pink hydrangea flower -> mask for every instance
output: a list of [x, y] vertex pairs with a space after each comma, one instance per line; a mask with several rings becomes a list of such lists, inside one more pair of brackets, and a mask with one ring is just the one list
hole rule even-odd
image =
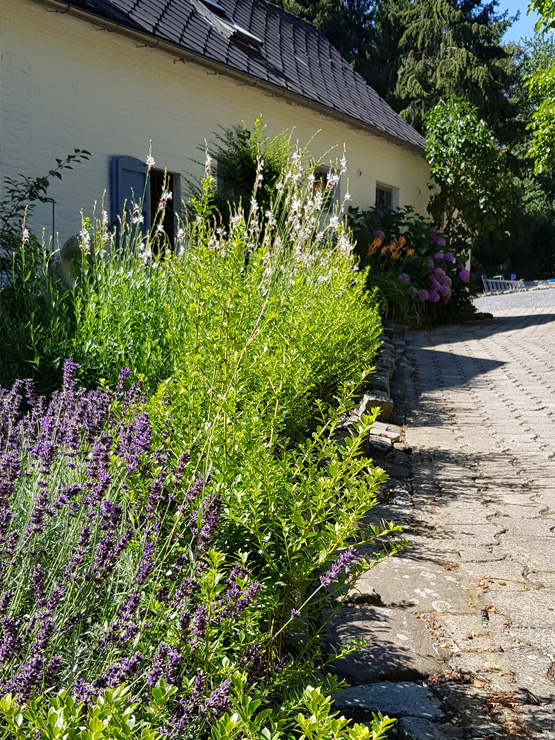
[[428, 259], [427, 264], [428, 269], [432, 269], [434, 266], [434, 261], [432, 259]]
[[438, 267], [434, 271], [434, 276], [438, 282], [443, 282], [444, 278], [446, 277], [446, 273], [443, 269]]
[[418, 292], [418, 296], [422, 302], [424, 302], [428, 301], [428, 299], [429, 295], [427, 290], [425, 289], [420, 289]]
[[417, 288], [414, 286], [410, 286], [410, 291], [414, 293], [414, 294], [418, 296], [419, 292]]
[[444, 279], [443, 284], [448, 287], [451, 288], [452, 286], [452, 279], [448, 276], [447, 275]]

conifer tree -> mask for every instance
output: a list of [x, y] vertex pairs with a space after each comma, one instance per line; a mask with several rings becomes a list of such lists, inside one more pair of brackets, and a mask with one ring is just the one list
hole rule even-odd
[[405, 119], [418, 129], [422, 131], [424, 115], [441, 100], [450, 95], [457, 95], [476, 107], [480, 118], [486, 120], [500, 138], [506, 139], [506, 126], [514, 114], [507, 92], [511, 82], [508, 71], [508, 53], [502, 45], [502, 35], [511, 22], [506, 13], [497, 14], [497, 0], [483, 4], [482, 0], [413, 0], [409, 2], [390, 0], [389, 14], [394, 6], [398, 20], [404, 31], [399, 44], [399, 65], [392, 103]]

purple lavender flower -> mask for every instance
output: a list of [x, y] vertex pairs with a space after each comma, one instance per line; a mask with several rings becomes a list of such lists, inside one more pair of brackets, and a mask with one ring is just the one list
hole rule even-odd
[[131, 472], [138, 470], [142, 456], [150, 450], [153, 436], [153, 430], [147, 412], [142, 412], [133, 417], [121, 432], [118, 453], [125, 461], [127, 470]]
[[151, 687], [155, 686], [159, 680], [163, 677], [167, 668], [167, 664], [169, 649], [168, 643], [161, 642], [158, 647], [154, 655], [150, 669], [147, 673], [147, 685]]
[[91, 533], [91, 524], [85, 524], [81, 530], [77, 546], [68, 565], [65, 570], [64, 575], [74, 581], [78, 578], [78, 568], [83, 562], [85, 558], [86, 550], [90, 541]]
[[337, 560], [333, 562], [327, 573], [320, 577], [320, 581], [323, 586], [327, 586], [338, 579], [339, 575], [352, 565], [360, 561], [362, 559], [356, 553], [353, 547], [349, 547], [348, 549], [342, 552]]
[[36, 685], [42, 677], [44, 665], [44, 658], [41, 652], [33, 655], [29, 661], [22, 666], [20, 671], [9, 683], [9, 692], [15, 694], [21, 702], [26, 702], [30, 697]]
[[21, 620], [10, 617], [5, 617], [2, 621], [2, 640], [0, 644], [0, 664], [9, 660], [22, 649], [22, 638], [19, 631]]
[[454, 262], [454, 255], [450, 252], [446, 252], [444, 255], [444, 260], [448, 262]]
[[51, 683], [55, 677], [62, 663], [62, 659], [60, 655], [55, 655], [50, 662], [47, 667], [45, 671], [45, 679], [47, 683]]
[[198, 606], [198, 607], [191, 621], [191, 629], [190, 627], [191, 637], [190, 644], [193, 649], [197, 649], [200, 644], [200, 640], [204, 639], [208, 623], [208, 612], [206, 607], [202, 604]]
[[45, 598], [45, 594], [44, 573], [41, 565], [39, 564], [35, 566], [32, 575], [33, 587], [36, 607], [39, 609], [45, 606], [46, 599]]
[[433, 303], [437, 303], [440, 299], [440, 295], [436, 292], [434, 290], [430, 290], [428, 293], [428, 302]]
[[201, 716], [206, 715], [210, 715], [217, 718], [229, 708], [230, 704], [228, 695], [232, 685], [231, 679], [225, 679], [210, 695], [205, 701], [203, 706], [199, 708], [199, 713]]
[[78, 370], [81, 369], [81, 365], [75, 362], [72, 358], [68, 358], [64, 363], [63, 373], [63, 377], [62, 390], [66, 391], [74, 387], [75, 381], [75, 376]]
[[[211, 542], [218, 523], [221, 506], [221, 498], [214, 494], [205, 498], [200, 507], [191, 513], [191, 531], [193, 535], [198, 538], [197, 545], [197, 555], [200, 556], [204, 553]], [[200, 530], [199, 527], [199, 517], [200, 519]]]
[[409, 283], [411, 279], [410, 277], [411, 276], [406, 273], [401, 273], [399, 276], [399, 280], [400, 280], [405, 283]]
[[81, 703], [89, 707], [100, 692], [94, 688], [92, 684], [84, 681], [84, 679], [77, 679], [74, 683], [73, 690], [77, 703]]
[[445, 253], [437, 251], [439, 252], [434, 253], [434, 259], [439, 260], [443, 260], [444, 258], [444, 254]]
[[293, 608], [292, 610], [291, 608], [291, 618], [293, 619], [300, 618], [302, 615], [303, 614], [299, 611]]
[[114, 390], [115, 393], [118, 394], [122, 392], [126, 381], [128, 377], [133, 373], [129, 368], [121, 368], [119, 378]]
[[143, 657], [140, 652], [136, 652], [131, 658], [122, 658], [119, 663], [114, 664], [108, 667], [102, 676], [94, 682], [95, 688], [114, 688], [118, 686], [138, 671], [140, 666], [143, 661]]
[[7, 611], [13, 599], [14, 593], [10, 590], [9, 590], [2, 593], [0, 597], [0, 615], [4, 615]]
[[458, 274], [459, 279], [464, 283], [468, 283], [470, 279], [470, 275], [469, 271], [465, 269], [461, 269], [459, 273]]

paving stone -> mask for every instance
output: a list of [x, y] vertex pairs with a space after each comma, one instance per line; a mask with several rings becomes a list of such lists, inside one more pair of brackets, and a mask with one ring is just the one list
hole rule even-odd
[[429, 720], [440, 719], [442, 715], [440, 702], [433, 694], [429, 688], [410, 682], [384, 682], [367, 685], [353, 686], [340, 693], [332, 694], [335, 706], [339, 710], [361, 710], [367, 712], [381, 712], [392, 717], [400, 717], [407, 716], [424, 718]]
[[363, 647], [334, 663], [335, 672], [350, 683], [357, 683], [388, 679], [398, 680], [405, 679], [413, 680], [439, 674], [441, 670], [440, 660], [424, 622], [414, 617], [409, 609], [400, 607], [361, 606], [357, 608], [343, 608], [334, 617], [331, 623], [326, 626], [327, 640], [334, 646], [346, 645], [356, 638], [364, 638], [367, 642]]
[[399, 727], [398, 731], [400, 740], [455, 740], [463, 737], [462, 729], [458, 727], [437, 724], [426, 719], [415, 717], [402, 717], [399, 722]]
[[518, 648], [505, 654], [507, 666], [512, 673], [517, 687], [523, 687], [532, 691], [534, 695], [540, 698], [542, 702], [555, 700], [555, 684], [548, 676], [553, 664], [553, 659], [532, 648]]
[[488, 599], [500, 613], [509, 617], [512, 625], [517, 627], [550, 628], [555, 629], [555, 599], [552, 591], [545, 589], [506, 593], [501, 592], [489, 594]]
[[393, 402], [391, 398], [388, 394], [377, 391], [372, 393], [364, 395], [358, 410], [358, 415], [362, 416], [367, 413], [371, 412], [372, 409], [379, 407], [381, 410], [378, 416], [378, 421], [387, 422], [391, 415], [393, 408]]
[[423, 612], [445, 611], [447, 609], [452, 613], [467, 613], [469, 609], [468, 594], [453, 573], [439, 564], [406, 555], [397, 555], [364, 574], [359, 581], [358, 587], [362, 589], [372, 588], [380, 594], [384, 603], [391, 604], [401, 604], [414, 611]]

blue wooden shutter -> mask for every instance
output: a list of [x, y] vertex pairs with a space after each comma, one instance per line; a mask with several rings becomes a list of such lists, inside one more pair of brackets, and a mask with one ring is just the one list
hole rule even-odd
[[148, 169], [146, 163], [136, 158], [125, 156], [112, 156], [110, 160], [111, 190], [111, 213], [112, 223], [119, 225], [118, 216], [122, 217], [125, 208], [127, 214], [126, 218], [129, 219], [135, 203], [140, 203], [142, 213], [144, 220], [141, 226], [141, 230], [145, 236], [150, 226], [150, 196], [147, 179]]

